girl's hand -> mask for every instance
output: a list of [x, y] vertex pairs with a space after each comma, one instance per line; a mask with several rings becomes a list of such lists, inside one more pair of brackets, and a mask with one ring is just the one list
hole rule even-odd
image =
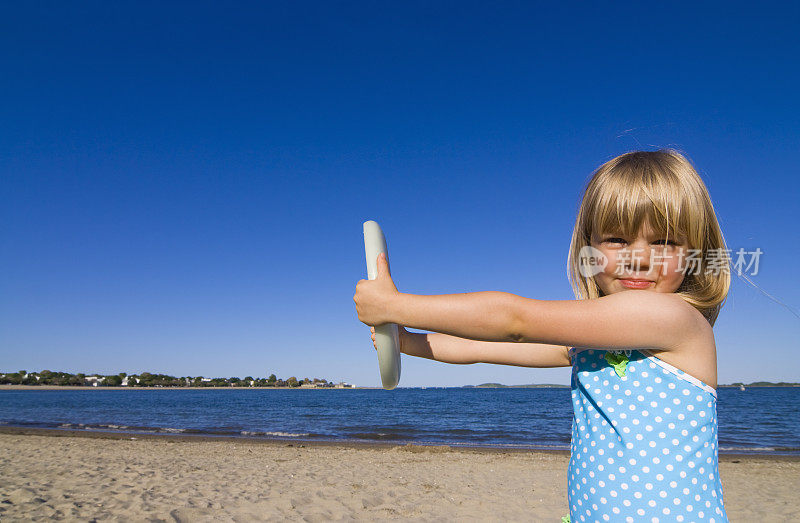
[[353, 298], [355, 303], [359, 321], [371, 326], [392, 323], [392, 312], [391, 307], [396, 297], [400, 294], [394, 284], [390, 275], [387, 258], [382, 254], [377, 257], [377, 275], [375, 280], [359, 280], [356, 287], [356, 292]]
[[[404, 347], [406, 338], [409, 333], [403, 326], [398, 325], [399, 352], [404, 354]], [[375, 349], [377, 352], [376, 338], [375, 331], [375, 327], [371, 326], [370, 328], [371, 334], [371, 338]]]

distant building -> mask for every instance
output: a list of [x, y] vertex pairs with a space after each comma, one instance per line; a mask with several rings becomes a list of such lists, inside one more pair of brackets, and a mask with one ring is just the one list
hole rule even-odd
[[103, 377], [101, 376], [88, 376], [84, 378], [84, 384], [86, 385], [90, 385], [96, 387], [98, 386], [103, 379]]

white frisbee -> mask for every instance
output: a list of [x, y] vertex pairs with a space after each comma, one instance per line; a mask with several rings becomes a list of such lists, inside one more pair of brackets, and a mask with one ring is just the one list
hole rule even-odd
[[[375, 327], [375, 342], [377, 351], [383, 389], [392, 390], [399, 384], [401, 365], [398, 324], [388, 323]], [[368, 279], [373, 281], [377, 276], [377, 258], [380, 253], [384, 253], [388, 262], [388, 255], [385, 237], [379, 225], [374, 221], [370, 220], [363, 223], [363, 230]]]

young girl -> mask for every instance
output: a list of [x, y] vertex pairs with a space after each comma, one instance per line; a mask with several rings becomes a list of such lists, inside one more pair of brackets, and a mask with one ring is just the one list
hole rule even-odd
[[429, 296], [398, 293], [385, 260], [379, 256], [376, 280], [359, 280], [354, 297], [359, 320], [370, 326], [391, 322], [432, 333], [412, 333], [400, 328], [402, 353], [455, 364], [491, 363], [529, 367], [572, 366], [571, 390], [574, 413], [567, 489], [571, 521], [727, 521], [718, 469], [716, 399], [717, 374], [715, 341], [712, 328], [730, 286], [728, 253], [706, 186], [688, 160], [676, 151], [630, 152], [608, 161], [594, 173], [585, 190], [574, 227], [569, 255], [569, 276], [577, 300], [543, 301], [495, 291]]

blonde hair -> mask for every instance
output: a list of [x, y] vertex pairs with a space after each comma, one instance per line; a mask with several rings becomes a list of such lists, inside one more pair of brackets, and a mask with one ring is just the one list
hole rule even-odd
[[686, 239], [689, 249], [697, 249], [699, 253], [699, 267], [689, 267], [680, 286], [675, 292], [699, 311], [713, 326], [730, 289], [730, 257], [707, 188], [689, 160], [675, 150], [664, 149], [656, 151], [634, 151], [619, 156], [605, 163], [594, 172], [585, 189], [578, 211], [570, 246], [567, 269], [570, 282], [577, 299], [591, 299], [604, 296], [593, 276], [583, 276], [580, 271], [581, 249], [591, 244], [592, 235], [610, 231], [617, 231], [634, 238], [643, 224], [647, 223], [657, 232], [667, 237]]

